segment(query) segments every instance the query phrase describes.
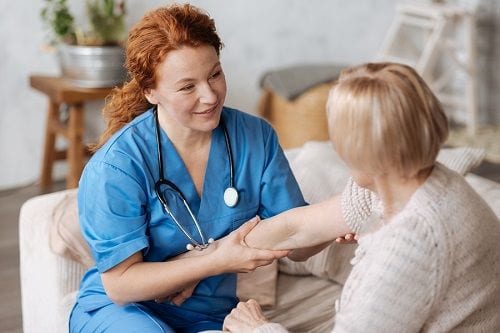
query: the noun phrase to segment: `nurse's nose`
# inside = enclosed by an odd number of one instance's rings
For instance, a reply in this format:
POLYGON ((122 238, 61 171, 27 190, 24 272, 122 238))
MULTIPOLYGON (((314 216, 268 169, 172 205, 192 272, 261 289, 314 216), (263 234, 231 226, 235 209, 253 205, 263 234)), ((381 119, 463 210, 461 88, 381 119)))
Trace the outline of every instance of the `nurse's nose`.
POLYGON ((206 104, 215 104, 217 101, 217 95, 215 89, 209 84, 211 83, 205 83, 200 87, 199 94, 199 99, 201 103, 206 104))

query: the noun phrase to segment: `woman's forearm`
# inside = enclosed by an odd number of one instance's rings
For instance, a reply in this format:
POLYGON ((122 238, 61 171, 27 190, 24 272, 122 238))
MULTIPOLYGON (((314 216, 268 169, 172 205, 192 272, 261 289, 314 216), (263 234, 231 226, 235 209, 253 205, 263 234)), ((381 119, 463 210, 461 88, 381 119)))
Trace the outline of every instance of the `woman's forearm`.
POLYGON ((311 257, 312 256, 320 252, 332 243, 333 242, 329 241, 328 242, 317 245, 310 247, 300 248, 292 250, 287 256, 290 260, 295 261, 304 261, 311 257))
POLYGON ((320 203, 296 208, 287 211, 268 219, 262 221, 247 234, 245 241, 248 246, 262 249, 285 250, 316 246, 330 241, 351 231, 346 224, 342 216, 340 205, 340 197, 338 196, 320 203))

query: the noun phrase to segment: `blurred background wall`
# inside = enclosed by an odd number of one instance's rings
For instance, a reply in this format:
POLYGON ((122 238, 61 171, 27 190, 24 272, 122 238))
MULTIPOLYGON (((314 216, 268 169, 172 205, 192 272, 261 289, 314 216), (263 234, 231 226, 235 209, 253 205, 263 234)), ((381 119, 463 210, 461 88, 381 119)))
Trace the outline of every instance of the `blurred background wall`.
MULTIPOLYGON (((266 71, 295 64, 326 63, 330 62, 353 64, 374 60, 395 13, 395 8, 400 0, 307 0, 274 0, 258 1, 236 0, 192 0, 192 4, 202 7, 214 17, 220 35, 225 45, 221 56, 228 83, 228 93, 226 104, 253 114, 259 95, 259 79, 266 71)), ((58 75, 59 71, 54 55, 44 50, 46 37, 39 14, 43 4, 41 0, 0 1, 0 190, 36 182, 39 174, 46 114, 46 98, 29 87, 28 76, 33 73, 58 75)), ((500 0, 455 0, 478 8, 478 50, 480 123, 500 123, 500 115, 497 107, 500 103, 500 69, 495 66, 500 58, 500 0)), ((129 27, 140 18, 145 11, 172 2, 156 0, 127 0, 128 11, 127 22, 129 27)), ((87 140, 94 140, 103 128, 100 113, 101 103, 90 103, 86 112, 87 140)), ((77 20, 85 16, 83 1, 71 0, 70 4, 77 20)), ((56 176, 64 171, 62 164, 56 171, 56 176)))

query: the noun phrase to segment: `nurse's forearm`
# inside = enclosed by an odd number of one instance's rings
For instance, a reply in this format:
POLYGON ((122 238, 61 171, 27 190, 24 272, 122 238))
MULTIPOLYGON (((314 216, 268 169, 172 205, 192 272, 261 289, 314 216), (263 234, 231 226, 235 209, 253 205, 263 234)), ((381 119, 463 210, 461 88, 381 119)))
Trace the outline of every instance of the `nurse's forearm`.
POLYGON ((164 262, 144 262, 141 252, 136 253, 111 269, 101 274, 104 287, 108 295, 114 302, 119 304, 165 298, 190 286, 207 277, 224 273, 247 272, 252 271, 257 267, 269 264, 275 260, 288 254, 288 251, 271 251, 255 249, 244 246, 243 239, 258 221, 251 221, 228 235, 214 242, 206 249, 200 252, 193 251, 164 262))
POLYGON ((326 243, 351 231, 346 224, 342 216, 340 204, 340 197, 338 196, 321 203, 295 208, 268 219, 264 220, 251 230, 245 238, 246 244, 251 247, 265 249, 284 250, 311 247, 326 243))
POLYGON ((218 265, 207 259, 208 251, 206 255, 200 255, 195 257, 163 262, 144 262, 140 253, 135 254, 110 270, 101 274, 102 281, 108 295, 116 304, 124 304, 132 302, 151 300, 161 297, 165 297, 181 290, 187 285, 191 283, 196 282, 208 276, 216 275, 222 272, 222 265, 218 265))

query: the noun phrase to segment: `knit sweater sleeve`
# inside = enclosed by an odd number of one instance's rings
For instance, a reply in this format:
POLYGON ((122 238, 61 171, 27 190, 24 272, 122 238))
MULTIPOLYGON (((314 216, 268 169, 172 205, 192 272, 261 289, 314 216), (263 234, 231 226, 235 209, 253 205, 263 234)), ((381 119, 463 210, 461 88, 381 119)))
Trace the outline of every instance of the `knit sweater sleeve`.
POLYGON ((359 233, 361 230, 364 224, 375 210, 381 205, 381 203, 378 197, 375 193, 356 184, 356 183, 351 176, 341 196, 341 204, 342 214, 346 223, 354 232, 359 233))
POLYGON ((355 265, 343 292, 336 318, 336 322, 334 332, 419 332, 431 310, 434 300, 437 296, 440 282, 442 278, 439 271, 440 253, 439 245, 434 234, 428 231, 424 223, 416 218, 413 222, 391 225, 397 221, 392 221, 383 238, 371 239, 377 244, 359 258, 357 253, 353 263, 355 265), (355 259, 361 259, 358 263, 355 259))

